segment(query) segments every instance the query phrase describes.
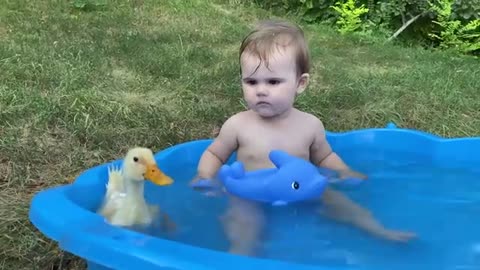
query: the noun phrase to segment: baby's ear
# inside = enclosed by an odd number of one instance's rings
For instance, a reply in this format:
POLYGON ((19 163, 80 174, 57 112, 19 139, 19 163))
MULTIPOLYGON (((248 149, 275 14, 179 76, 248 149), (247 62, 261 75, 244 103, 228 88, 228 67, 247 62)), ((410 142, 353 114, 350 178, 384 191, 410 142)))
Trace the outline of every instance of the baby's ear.
POLYGON ((303 92, 306 88, 308 86, 309 80, 309 74, 307 73, 303 73, 299 78, 297 88, 297 94, 299 94, 303 92))

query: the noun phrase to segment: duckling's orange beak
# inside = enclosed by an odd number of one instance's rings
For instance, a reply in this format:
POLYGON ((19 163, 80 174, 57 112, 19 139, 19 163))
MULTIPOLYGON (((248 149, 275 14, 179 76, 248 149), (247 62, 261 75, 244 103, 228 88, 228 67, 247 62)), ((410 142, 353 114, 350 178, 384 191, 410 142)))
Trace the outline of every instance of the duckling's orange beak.
POLYGON ((170 177, 166 175, 159 169, 157 165, 153 164, 148 164, 146 167, 146 172, 144 176, 144 177, 152 182, 157 185, 163 186, 172 184, 174 182, 173 181, 170 177))

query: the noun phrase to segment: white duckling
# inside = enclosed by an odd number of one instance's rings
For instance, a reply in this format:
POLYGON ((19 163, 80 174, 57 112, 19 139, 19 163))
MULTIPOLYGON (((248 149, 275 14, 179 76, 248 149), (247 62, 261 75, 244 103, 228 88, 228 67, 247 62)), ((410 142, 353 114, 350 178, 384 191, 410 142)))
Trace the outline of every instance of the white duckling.
POLYGON ((153 221, 153 217, 158 210, 154 207, 148 206, 144 198, 144 180, 147 179, 157 185, 163 186, 172 184, 173 180, 159 169, 154 158, 152 151, 147 148, 136 147, 128 151, 123 163, 123 170, 113 168, 109 168, 109 178, 106 193, 103 204, 98 213, 105 217, 111 224, 120 226, 149 225, 153 221))

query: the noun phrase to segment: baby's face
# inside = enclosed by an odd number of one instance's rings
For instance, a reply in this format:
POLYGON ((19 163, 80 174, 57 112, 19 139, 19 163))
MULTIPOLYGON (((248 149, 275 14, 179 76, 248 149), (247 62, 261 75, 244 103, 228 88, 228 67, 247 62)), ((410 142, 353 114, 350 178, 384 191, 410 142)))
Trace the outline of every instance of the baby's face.
POLYGON ((263 117, 273 117, 285 114, 292 108, 296 95, 301 89, 301 84, 302 80, 297 76, 295 58, 292 48, 281 49, 273 51, 268 61, 268 69, 263 61, 261 64, 259 57, 247 51, 243 53, 241 57, 242 85, 244 97, 250 109, 251 109, 263 117))

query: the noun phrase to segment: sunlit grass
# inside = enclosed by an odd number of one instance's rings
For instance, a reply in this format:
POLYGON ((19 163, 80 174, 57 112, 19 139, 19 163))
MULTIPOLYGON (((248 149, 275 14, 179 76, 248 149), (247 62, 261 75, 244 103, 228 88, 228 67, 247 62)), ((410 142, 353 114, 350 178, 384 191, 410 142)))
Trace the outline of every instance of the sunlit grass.
MULTIPOLYGON (((236 5, 231 1, 108 1, 106 6, 89 12, 74 10, 68 1, 20 1, 0 0, 0 217, 0 269, 82 269, 82 263, 61 252, 30 225, 27 214, 31 196, 40 189, 64 183, 88 167, 121 157, 127 149, 135 145, 150 147, 155 151, 184 141, 207 137, 231 114, 243 108, 239 83, 238 46, 249 26, 258 18, 267 18, 268 12, 236 5)), ((312 53, 313 69, 310 87, 296 102, 299 107, 320 117, 329 130, 336 131, 385 125, 389 121, 394 121, 401 126, 420 129, 446 136, 471 136, 480 135, 480 99, 476 98, 480 87, 480 71, 477 60, 421 50, 374 44, 354 37, 342 37, 326 27, 305 26, 312 53)))

